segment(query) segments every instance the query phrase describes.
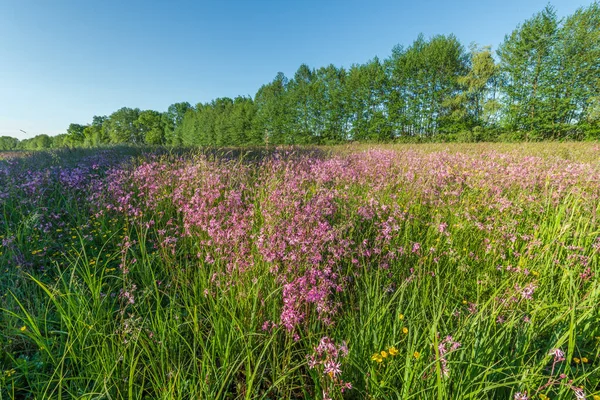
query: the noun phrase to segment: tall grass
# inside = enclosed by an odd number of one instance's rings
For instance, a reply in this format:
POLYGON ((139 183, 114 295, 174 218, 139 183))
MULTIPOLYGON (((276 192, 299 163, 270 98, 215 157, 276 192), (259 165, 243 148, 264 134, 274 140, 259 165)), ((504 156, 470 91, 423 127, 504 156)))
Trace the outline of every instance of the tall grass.
POLYGON ((178 152, 120 149, 10 159, 0 166, 0 297, 0 398, 169 399, 274 399, 287 398, 410 399, 575 398, 600 396, 600 287, 598 281, 600 166, 593 158, 594 145, 551 149, 545 144, 528 147, 529 155, 490 145, 464 149, 417 146, 329 149, 307 152, 297 149, 241 152, 191 151, 178 152))

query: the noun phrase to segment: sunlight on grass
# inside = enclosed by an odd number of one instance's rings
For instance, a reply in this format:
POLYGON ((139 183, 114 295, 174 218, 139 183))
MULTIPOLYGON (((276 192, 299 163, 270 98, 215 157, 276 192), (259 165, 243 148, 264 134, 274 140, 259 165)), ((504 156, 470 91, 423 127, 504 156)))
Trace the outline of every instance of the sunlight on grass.
POLYGON ((600 397, 600 287, 598 283, 600 146, 592 143, 537 144, 401 145, 225 150, 168 150, 123 148, 37 153, 0 162, 0 267, 0 398, 61 398, 264 399, 297 398, 443 399, 592 398, 600 397))

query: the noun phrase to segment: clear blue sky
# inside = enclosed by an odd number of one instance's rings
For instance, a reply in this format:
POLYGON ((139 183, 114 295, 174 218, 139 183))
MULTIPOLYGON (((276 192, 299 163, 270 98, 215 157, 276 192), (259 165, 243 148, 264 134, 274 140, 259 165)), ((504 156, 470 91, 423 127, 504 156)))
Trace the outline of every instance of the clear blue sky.
MULTIPOLYGON (((386 58, 395 44, 409 45, 421 31, 425 36, 453 33, 467 46, 471 42, 496 47, 515 26, 546 6, 547 0, 382 0, 218 1, 53 0, 0 0, 0 136, 7 135, 22 139, 42 133, 53 134, 64 132, 70 122, 90 123, 93 115, 107 115, 124 106, 163 111, 173 102, 188 101, 193 104, 224 96, 253 95, 261 85, 272 80, 279 70, 291 77, 302 62, 315 67, 333 64, 347 67, 354 63, 362 63, 376 56, 386 58)), ((590 5, 591 0, 552 0, 560 17, 573 13, 578 7, 590 5)))

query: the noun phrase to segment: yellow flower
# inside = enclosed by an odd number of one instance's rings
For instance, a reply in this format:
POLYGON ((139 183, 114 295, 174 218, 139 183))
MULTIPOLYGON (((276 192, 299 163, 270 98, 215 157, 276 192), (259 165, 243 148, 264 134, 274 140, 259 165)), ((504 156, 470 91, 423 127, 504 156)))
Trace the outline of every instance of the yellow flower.
POLYGON ((589 361, 589 359, 585 357, 582 357, 581 360, 583 363, 588 363, 589 361))
POLYGON ((575 357, 574 356, 573 361, 577 364, 579 364, 581 360, 579 358, 575 357))
POLYGON ((28 329, 27 328, 26 326, 22 326, 19 330, 22 332, 24 332, 28 329))
POLYGON ((549 397, 544 394, 540 394, 539 397, 539 399, 544 400, 549 400, 549 397))
POLYGON ((404 319, 404 315, 403 314, 399 314, 398 317, 399 320, 403 320, 404 319))
POLYGON ((382 358, 386 358, 388 355, 389 354, 385 351, 381 351, 380 355, 381 355, 382 358))
POLYGON ((393 346, 389 348, 388 351, 391 356, 395 356, 399 353, 397 349, 393 346))
POLYGON ((467 303, 466 299, 465 301, 464 299, 462 302, 463 305, 466 305, 467 303))
POLYGON ((408 334, 408 329, 407 327, 403 327, 402 330, 402 331, 404 334, 408 334))
POLYGON ((420 353, 417 351, 416 350, 413 354, 413 355, 415 359, 419 359, 420 357, 420 353))
POLYGON ((600 400, 600 395, 593 395, 593 400, 600 400))
POLYGON ((372 360, 377 362, 380 363, 384 360, 383 359, 379 353, 375 353, 371 358, 372 360))

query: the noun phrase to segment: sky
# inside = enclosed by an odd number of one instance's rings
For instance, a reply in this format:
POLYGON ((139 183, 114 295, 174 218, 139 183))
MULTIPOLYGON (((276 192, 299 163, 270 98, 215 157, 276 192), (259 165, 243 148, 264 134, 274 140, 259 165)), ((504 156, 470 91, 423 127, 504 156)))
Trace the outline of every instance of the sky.
MULTIPOLYGON (((94 115, 109 115, 123 106, 165 111, 171 103, 187 101, 194 105, 218 97, 253 96, 262 85, 271 81, 279 71, 291 78, 302 62, 316 68, 330 64, 347 67, 378 57, 385 60, 397 43, 408 47, 421 32, 426 36, 454 33, 466 47, 472 42, 496 48, 516 26, 546 6, 547 0, 283 0, 157 1, 119 0, 86 1, 76 0, 0 0, 0 134, 24 139, 43 133, 51 135, 65 132, 70 123, 88 124, 94 115)), ((572 14, 578 7, 590 5, 591 0, 551 0, 560 18, 572 14)))

